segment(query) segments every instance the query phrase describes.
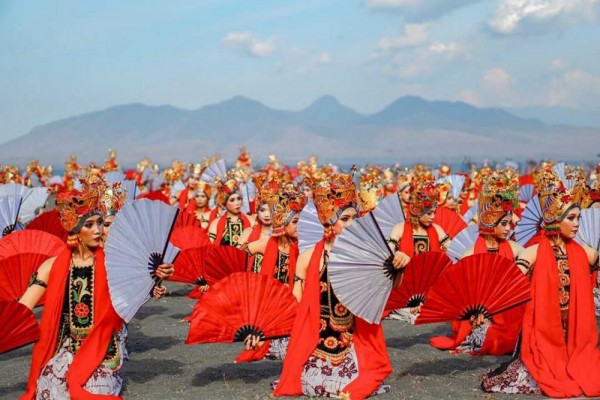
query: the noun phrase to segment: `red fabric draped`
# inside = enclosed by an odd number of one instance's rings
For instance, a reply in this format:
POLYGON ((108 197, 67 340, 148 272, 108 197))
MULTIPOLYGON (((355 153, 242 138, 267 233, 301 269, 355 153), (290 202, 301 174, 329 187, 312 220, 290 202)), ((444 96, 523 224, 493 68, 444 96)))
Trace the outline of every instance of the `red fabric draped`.
MULTIPOLYGON (((484 342, 480 351, 471 353, 475 355, 502 355, 511 353, 514 349, 520 332, 525 305, 513 308, 494 316, 492 325, 488 328, 484 342)), ((469 321, 454 321, 451 325, 453 333, 450 337, 434 337, 430 339, 430 344, 434 347, 443 350, 454 350, 462 343, 471 332, 471 325, 469 321)), ((499 247, 499 255, 514 260, 515 256, 508 241, 503 240, 498 243, 499 247)), ((488 249, 484 239, 480 234, 475 243, 474 254, 488 253, 488 249)))
MULTIPOLYGON (((316 245, 308 267, 303 295, 293 327, 280 381, 273 393, 276 396, 289 396, 302 395, 301 376, 305 363, 316 347, 319 339, 320 321, 320 291, 319 276, 320 264, 324 248, 323 240, 316 245)), ((359 376, 341 391, 348 393, 353 400, 363 399, 372 394, 392 371, 391 363, 389 359, 381 325, 370 324, 355 316, 355 326, 353 341, 358 361, 359 376)))
MULTIPOLYGON (((227 217, 227 213, 220 218, 218 222, 217 227, 216 237, 214 243, 216 245, 220 245, 222 237, 224 233, 226 226, 228 218, 227 217)), ((238 214, 242 222, 242 229, 246 229, 250 226, 250 222, 248 218, 242 213, 238 214)))
MULTIPOLYGON (((260 239, 262 227, 262 225, 257 217, 255 226, 252 229, 247 241, 247 244, 249 244, 260 239)), ((252 254, 248 259, 248 271, 251 271, 255 260, 256 254, 252 254)))
POLYGON ((584 249, 574 241, 567 241, 566 246, 570 276, 570 296, 568 322, 568 336, 565 344, 562 328, 558 294, 559 285, 556 260, 550 241, 544 237, 540 242, 533 271, 531 289, 532 301, 527 304, 524 318, 521 353, 521 358, 529 371, 545 395, 553 397, 575 397, 584 394, 591 397, 600 395, 600 351, 597 347, 598 337, 587 256, 584 249))
MULTIPOLYGON (((93 317, 94 323, 91 331, 75 355, 66 377, 70 395, 72 400, 114 400, 123 398, 119 396, 96 395, 89 393, 83 387, 94 371, 104 360, 113 333, 121 328, 124 322, 114 311, 110 298, 104 261, 104 251, 99 247, 95 252, 93 317)), ((46 292, 46 301, 40 324, 41 336, 39 342, 34 346, 28 383, 25 394, 20 398, 24 400, 35 399, 37 384, 41 371, 55 354, 57 343, 64 297, 70 269, 72 250, 68 248, 58 256, 52 267, 46 292)))
MULTIPOLYGON (((413 257, 414 255, 414 239, 412 225, 408 220, 404 224, 404 229, 402 237, 400 241, 399 250, 407 254, 408 256, 413 257)), ((439 238, 438 234, 434 226, 432 225, 426 228, 425 228, 429 241, 429 251, 439 251, 441 250, 439 238)))

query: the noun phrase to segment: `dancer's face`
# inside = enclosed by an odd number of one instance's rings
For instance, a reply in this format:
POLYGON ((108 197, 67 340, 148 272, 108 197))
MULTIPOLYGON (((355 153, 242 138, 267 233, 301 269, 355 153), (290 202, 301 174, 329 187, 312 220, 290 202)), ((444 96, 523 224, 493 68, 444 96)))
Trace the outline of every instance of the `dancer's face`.
POLYGON ((268 204, 264 204, 259 207, 257 214, 257 216, 261 224, 265 226, 271 226, 272 224, 270 206, 269 208, 268 204))
POLYGON ((341 234, 344 229, 352 224, 352 223, 357 217, 357 212, 355 208, 351 207, 344 210, 344 211, 333 226, 334 233, 337 235, 341 234))
POLYGON ((108 235, 113 222, 114 222, 115 216, 116 215, 109 215, 111 216, 106 216, 103 221, 102 233, 102 237, 103 241, 106 241, 108 235))
POLYGON ((509 213, 503 217, 498 223, 494 229, 494 234, 496 239, 499 240, 506 240, 509 232, 510 230, 510 225, 512 218, 512 213, 509 213))
POLYGON ((242 202, 242 198, 240 194, 239 193, 235 193, 231 195, 230 195, 226 203, 226 207, 227 211, 233 214, 239 214, 241 211, 242 202))
POLYGON ((433 222, 435 215, 436 207, 429 209, 429 211, 419 218, 419 223, 424 227, 430 227, 433 222))
POLYGON ((200 191, 196 194, 195 200, 196 206, 200 208, 203 208, 207 206, 208 204, 208 198, 204 192, 200 191))
POLYGON ((287 225, 286 224, 284 230, 286 235, 291 238, 297 238, 298 236, 297 230, 297 226, 300 216, 299 214, 296 214, 287 225))
POLYGON ((559 224, 560 232, 561 236, 565 239, 571 239, 575 238, 579 228, 580 210, 577 206, 576 208, 571 209, 559 224))
POLYGON ((78 235, 82 243, 89 248, 94 248, 98 246, 102 243, 103 225, 103 220, 102 216, 98 215, 94 215, 86 219, 78 235))
POLYGON ((303 193, 306 197, 308 199, 313 198, 313 193, 310 187, 306 186, 305 185, 302 189, 303 193))
POLYGON ((402 201, 402 202, 407 203, 409 202, 410 196, 410 185, 408 185, 400 191, 400 197, 402 201))

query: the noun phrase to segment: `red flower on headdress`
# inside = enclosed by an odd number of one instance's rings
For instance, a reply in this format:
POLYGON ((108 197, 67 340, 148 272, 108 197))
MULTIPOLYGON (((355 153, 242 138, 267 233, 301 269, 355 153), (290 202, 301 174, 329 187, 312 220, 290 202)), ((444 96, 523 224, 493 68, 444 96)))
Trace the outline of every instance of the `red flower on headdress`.
POLYGON ((78 215, 86 215, 90 213, 91 211, 89 207, 81 206, 82 207, 77 207, 76 210, 75 210, 78 215))
POLYGON ((424 208, 428 208, 432 207, 432 201, 430 200, 424 200, 422 203, 422 204, 424 208))
POLYGON ((571 196, 567 194, 565 195, 563 195, 560 199, 563 204, 570 203, 568 202, 572 201, 572 196, 571 196))
POLYGON ((513 208, 512 203, 509 201, 504 201, 503 203, 502 201, 501 207, 503 211, 508 212, 512 210, 513 208))

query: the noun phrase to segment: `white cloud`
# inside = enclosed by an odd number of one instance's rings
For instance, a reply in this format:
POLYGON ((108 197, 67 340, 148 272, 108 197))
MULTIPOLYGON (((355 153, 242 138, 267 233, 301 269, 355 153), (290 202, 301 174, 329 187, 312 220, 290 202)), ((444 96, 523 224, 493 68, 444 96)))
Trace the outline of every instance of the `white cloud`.
POLYGON ((403 18, 409 21, 425 21, 434 19, 455 10, 480 1, 482 0, 365 0, 365 4, 367 8, 376 11, 396 11, 402 14, 403 18))
POLYGON ((501 1, 493 17, 489 22, 492 29, 501 34, 512 34, 520 31, 523 25, 532 25, 549 24, 554 27, 553 23, 563 24, 573 24, 582 20, 587 21, 592 21, 596 19, 597 7, 600 3, 600 0, 501 0, 501 1))
POLYGON ((223 40, 223 44, 227 47, 241 51, 252 56, 261 58, 273 54, 276 50, 274 39, 259 39, 249 32, 232 32, 227 34, 223 40))
POLYGON ((318 55, 318 60, 319 64, 324 65, 330 64, 332 61, 332 57, 329 53, 325 52, 322 53, 318 55))
POLYGON ((558 106, 582 109, 596 109, 598 104, 600 104, 600 76, 594 75, 582 70, 577 69, 573 69, 564 72, 550 82, 546 104, 549 106, 558 106))
POLYGON ((401 36, 381 38, 378 43, 378 49, 382 51, 386 51, 421 45, 427 41, 429 36, 429 24, 425 23, 421 24, 406 24, 404 27, 404 32, 401 36))
POLYGON ((497 91, 504 91, 510 88, 514 82, 514 78, 507 72, 502 68, 492 68, 485 71, 483 75, 482 80, 485 86, 490 89, 497 91))
POLYGON ((449 65, 455 62, 468 58, 468 53, 458 44, 453 42, 449 43, 436 42, 431 44, 411 49, 409 51, 405 50, 396 52, 391 59, 393 66, 392 71, 400 77, 405 79, 426 77, 442 70, 449 65))

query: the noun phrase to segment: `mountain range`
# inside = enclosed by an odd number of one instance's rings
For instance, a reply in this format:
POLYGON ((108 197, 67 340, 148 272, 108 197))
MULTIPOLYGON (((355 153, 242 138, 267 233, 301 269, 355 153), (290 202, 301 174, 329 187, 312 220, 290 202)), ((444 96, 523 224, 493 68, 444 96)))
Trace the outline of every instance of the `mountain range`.
POLYGON ((103 162, 109 148, 116 149, 121 164, 131 166, 146 156, 163 166, 175 158, 182 161, 197 161, 214 154, 220 154, 232 162, 237 155, 239 146, 244 144, 256 162, 264 162, 272 152, 281 159, 291 163, 315 154, 323 161, 350 163, 378 163, 455 160, 467 157, 474 159, 490 158, 497 159, 555 158, 573 160, 594 160, 600 148, 600 129, 547 124, 537 119, 519 116, 500 109, 475 107, 462 102, 430 101, 414 96, 401 97, 380 111, 370 115, 361 114, 342 104, 334 96, 323 96, 301 111, 278 110, 248 98, 237 96, 223 102, 205 106, 196 110, 185 110, 166 105, 154 106, 139 104, 121 105, 56 121, 35 127, 27 134, 0 145, 0 163, 24 165, 34 157, 45 163, 60 165, 73 153, 83 162, 103 162))

